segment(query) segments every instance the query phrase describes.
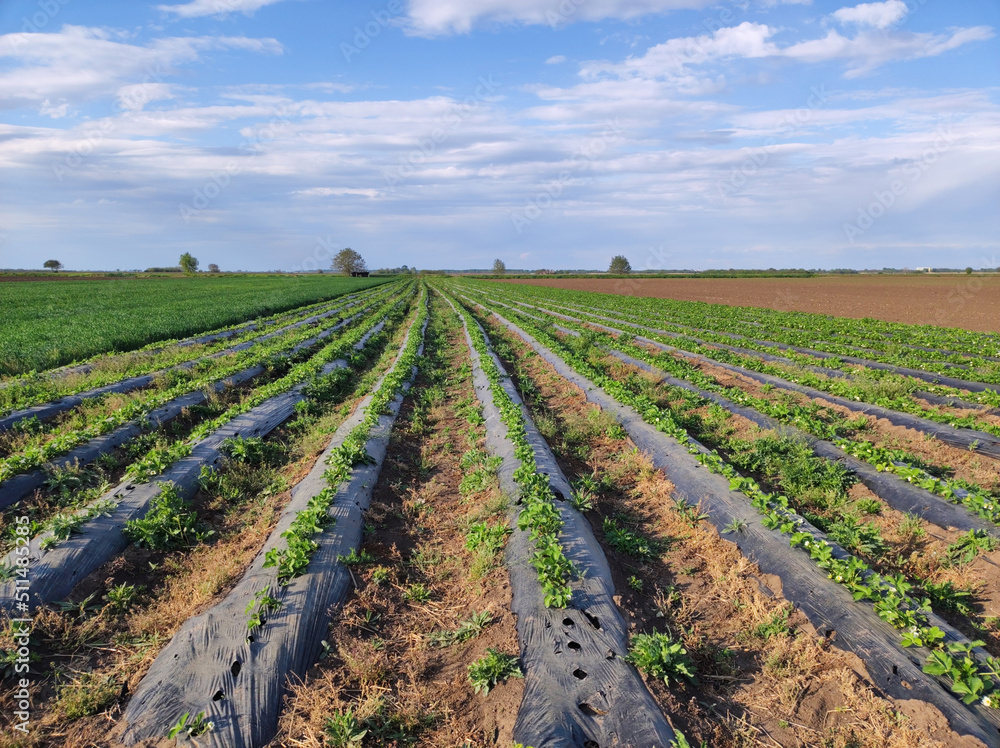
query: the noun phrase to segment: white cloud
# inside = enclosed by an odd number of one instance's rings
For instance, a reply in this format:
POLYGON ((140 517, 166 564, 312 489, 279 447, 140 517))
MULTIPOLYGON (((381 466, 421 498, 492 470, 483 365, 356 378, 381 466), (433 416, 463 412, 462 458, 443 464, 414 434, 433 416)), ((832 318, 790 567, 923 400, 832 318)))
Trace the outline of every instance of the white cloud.
POLYGON ((0 38, 0 57, 8 57, 20 65, 0 72, 0 107, 62 98, 71 104, 101 96, 116 96, 123 87, 131 85, 154 86, 164 78, 175 73, 176 66, 197 61, 204 52, 215 50, 239 50, 257 53, 280 54, 283 48, 276 40, 241 37, 170 37, 157 39, 144 46, 115 41, 115 33, 105 29, 66 25, 57 33, 15 34, 0 38))
POLYGON ((630 57, 621 63, 611 64, 603 62, 587 63, 582 66, 581 74, 585 79, 594 78, 603 73, 612 73, 621 77, 632 76, 657 79, 670 79, 681 82, 687 74, 687 68, 727 58, 756 58, 781 54, 779 48, 767 39, 774 33, 767 25, 748 22, 743 22, 739 26, 720 28, 710 35, 676 38, 650 48, 642 57, 630 57))
POLYGON ((550 65, 555 65, 564 63, 568 59, 563 55, 555 55, 545 60, 545 64, 550 65))
POLYGON ((418 35, 431 36, 453 33, 467 33, 475 26, 484 23, 513 23, 529 25, 547 25, 555 27, 579 21, 597 21, 610 18, 627 19, 679 9, 699 9, 711 4, 711 0, 409 0, 407 11, 410 32, 418 35))
POLYGON ((832 30, 824 38, 806 41, 791 45, 780 52, 783 56, 812 63, 841 59, 848 61, 850 67, 844 77, 851 78, 866 74, 880 66, 893 61, 933 57, 971 42, 991 39, 994 35, 993 29, 985 26, 957 29, 949 34, 917 33, 883 33, 863 32, 852 38, 845 37, 832 30))
POLYGON ((908 9, 904 0, 886 0, 885 2, 860 4, 853 7, 845 7, 836 11, 831 15, 842 24, 852 23, 882 29, 887 27, 899 21, 907 15, 908 9))
POLYGON ((784 57, 808 63, 816 63, 842 59, 848 63, 847 78, 858 77, 892 61, 933 57, 971 42, 987 40, 994 36, 993 29, 985 26, 956 29, 944 34, 861 30, 854 38, 830 29, 825 37, 798 42, 781 47, 770 40, 776 30, 764 24, 744 22, 737 26, 720 28, 713 33, 694 37, 679 37, 651 47, 641 56, 628 58, 622 62, 592 61, 581 64, 580 75, 585 80, 596 80, 610 74, 620 79, 637 78, 666 81, 677 91, 687 95, 708 93, 720 90, 726 84, 722 74, 694 70, 699 67, 705 68, 730 59, 747 59, 771 57, 784 57))
POLYGON ((49 99, 45 99, 41 106, 39 113, 42 115, 48 116, 54 119, 59 119, 67 116, 69 104, 65 102, 59 106, 55 106, 50 103, 49 99))
POLYGON ((379 190, 375 189, 349 188, 344 187, 338 188, 320 187, 293 191, 291 194, 306 197, 325 197, 351 195, 358 195, 373 198, 379 196, 379 190))
POLYGON ((165 83, 148 82, 126 85, 119 88, 117 92, 117 98, 120 109, 135 112, 142 111, 146 104, 153 101, 170 99, 174 98, 171 86, 165 83))
POLYGON ((994 33, 982 27, 922 35, 862 26, 799 42, 775 26, 748 22, 690 38, 665 41, 629 58, 585 63, 574 86, 526 85, 463 108, 466 90, 407 100, 404 88, 382 94, 337 96, 351 87, 337 82, 256 85, 253 70, 220 86, 207 69, 176 84, 168 76, 187 71, 214 49, 281 52, 270 40, 193 38, 132 43, 121 35, 97 29, 26 35, 0 73, 0 105, 73 113, 79 99, 98 96, 121 105, 116 116, 30 128, 0 123, 0 169, 22 188, 0 210, 10 246, 78 244, 97 254, 108 235, 133 237, 121 266, 166 264, 148 254, 137 260, 133 247, 172 254, 179 238, 198 255, 231 267, 291 267, 312 253, 316 236, 342 230, 345 243, 364 248, 372 266, 406 264, 461 267, 484 266, 482 258, 455 259, 455 247, 474 247, 490 260, 517 242, 520 261, 551 267, 596 266, 607 261, 578 259, 591 248, 613 244, 644 268, 643 249, 669 235, 695 248, 676 261, 734 266, 733 253, 750 252, 749 264, 794 265, 811 261, 840 240, 842 222, 854 219, 860 201, 921 164, 940 124, 956 113, 948 145, 866 239, 902 241, 911 235, 882 227, 901 226, 929 245, 948 233, 954 242, 982 242, 984 221, 962 222, 956 208, 987 213, 1000 171, 1000 111, 990 90, 939 91, 925 96, 918 86, 867 92, 845 85, 791 130, 782 123, 800 120, 816 71, 783 82, 780 95, 691 97, 726 86, 725 75, 744 74, 745 60, 790 58, 805 63, 842 59, 851 76, 893 60, 938 54, 994 33), (177 208, 237 162, 220 195, 188 225, 177 208), (516 235, 508 215, 541 195, 551 195, 558 192, 536 223, 516 235), (787 244, 789 259, 755 260, 747 235, 768 246, 787 244), (723 198, 718 188, 749 164, 753 174, 737 192, 723 198), (370 247, 406 246, 405 253, 382 260, 370 247), (69 170, 57 183, 51 169, 55 162, 69 170), (778 141, 759 162, 765 137, 778 141), (390 190, 387 174, 401 177, 390 190))
POLYGON ((356 86, 352 84, 329 82, 314 82, 316 83, 302 84, 301 88, 308 90, 318 90, 327 93, 345 93, 355 90, 356 86))
POLYGON ((222 16, 239 12, 250 15, 260 8, 282 0, 193 0, 183 5, 157 5, 158 10, 175 14, 180 18, 189 18, 213 15, 222 16))

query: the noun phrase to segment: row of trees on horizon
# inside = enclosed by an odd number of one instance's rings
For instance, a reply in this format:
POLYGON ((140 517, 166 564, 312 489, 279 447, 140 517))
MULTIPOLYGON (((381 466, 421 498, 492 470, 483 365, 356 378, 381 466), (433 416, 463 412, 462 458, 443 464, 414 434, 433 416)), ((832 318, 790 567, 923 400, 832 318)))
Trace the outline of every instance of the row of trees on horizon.
MULTIPOLYGON (((755 276, 760 275, 807 276, 826 274, 835 275, 847 275, 865 273, 894 274, 899 273, 947 273, 1000 272, 1000 268, 982 268, 975 272, 971 266, 964 269, 922 267, 915 270, 890 268, 878 270, 861 270, 846 268, 838 268, 826 270, 784 269, 712 269, 700 271, 690 270, 659 270, 651 269, 639 272, 669 274, 674 273, 693 274, 710 276, 714 274, 755 276)), ((334 272, 347 275, 369 272, 366 261, 357 251, 349 247, 340 250, 334 257, 330 267, 334 272)), ((190 253, 186 252, 181 255, 177 266, 146 268, 146 273, 181 273, 193 275, 199 272, 199 260, 190 253)), ((613 275, 628 275, 634 271, 625 255, 612 256, 606 273, 613 275)), ((422 270, 404 265, 394 268, 383 268, 373 271, 379 275, 388 275, 460 272, 443 270, 422 270)), ((536 269, 532 270, 514 270, 518 274, 530 274, 537 275, 587 273, 601 271, 536 269)), ((493 261, 492 275, 506 275, 509 271, 504 261, 498 258, 493 261)), ((63 263, 55 258, 44 262, 43 267, 55 273, 64 269, 63 263)), ((222 272, 218 264, 209 263, 205 272, 216 274, 222 272)), ((280 273, 285 271, 270 271, 280 273)))

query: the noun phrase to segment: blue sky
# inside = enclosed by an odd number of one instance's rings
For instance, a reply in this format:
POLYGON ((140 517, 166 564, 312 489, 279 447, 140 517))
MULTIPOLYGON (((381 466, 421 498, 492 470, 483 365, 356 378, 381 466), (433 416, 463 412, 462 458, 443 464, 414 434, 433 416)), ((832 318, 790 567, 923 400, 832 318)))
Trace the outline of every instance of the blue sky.
POLYGON ((771 0, 716 4, 699 0, 194 0, 157 3, 90 0, 0 0, 0 267, 38 267, 50 257, 78 269, 128 269, 173 264, 184 250, 225 269, 315 269, 346 245, 360 251, 371 267, 467 268, 489 266, 495 257, 521 268, 605 268, 612 254, 625 254, 635 268, 1000 266, 1000 1, 891 0, 860 4, 771 0))

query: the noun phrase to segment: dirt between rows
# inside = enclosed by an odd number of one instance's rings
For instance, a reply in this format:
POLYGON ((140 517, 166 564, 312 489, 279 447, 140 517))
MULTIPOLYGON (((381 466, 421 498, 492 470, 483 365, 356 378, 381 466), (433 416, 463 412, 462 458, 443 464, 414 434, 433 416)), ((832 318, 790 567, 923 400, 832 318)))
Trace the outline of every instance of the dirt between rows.
POLYGON ((1000 276, 974 275, 863 276, 796 278, 736 278, 704 279, 700 278, 548 279, 512 280, 504 282, 641 297, 665 298, 688 301, 698 301, 735 306, 753 306, 785 311, 799 311, 854 318, 871 318, 909 324, 927 324, 985 332, 1000 332, 1000 276))

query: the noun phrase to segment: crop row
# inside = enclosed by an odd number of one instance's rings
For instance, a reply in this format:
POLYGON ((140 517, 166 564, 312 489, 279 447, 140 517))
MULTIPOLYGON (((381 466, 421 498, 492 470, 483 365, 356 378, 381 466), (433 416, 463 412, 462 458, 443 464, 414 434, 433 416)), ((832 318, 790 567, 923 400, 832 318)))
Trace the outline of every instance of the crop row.
MULTIPOLYGON (((975 447, 976 439, 992 439, 994 434, 1000 436, 1000 424, 983 418, 975 409, 959 414, 943 408, 929 407, 919 401, 917 389, 922 386, 943 396, 955 396, 967 401, 990 403, 1000 399, 993 391, 969 392, 953 387, 929 386, 900 375, 883 376, 870 379, 867 374, 860 381, 824 376, 802 367, 781 365, 744 352, 737 353, 685 338, 666 337, 656 328, 615 318, 620 312, 607 311, 608 316, 577 312, 579 320, 600 328, 609 321, 629 330, 640 330, 655 346, 694 358, 703 357, 721 365, 776 378, 777 386, 799 391, 813 389, 844 401, 846 406, 861 409, 859 405, 865 403, 928 421, 945 424, 951 428, 979 432, 965 441, 975 447)), ((541 299, 527 306, 545 310, 548 314, 565 317, 541 299)), ((516 295, 499 294, 513 303, 523 305, 516 295)), ((498 293, 491 290, 491 295, 497 299, 498 293)))
MULTIPOLYGON (((786 496, 767 492, 754 479, 742 474, 716 453, 703 451, 692 445, 688 451, 711 470, 727 477, 733 489, 741 491, 763 515, 767 524, 788 534, 793 546, 806 548, 818 565, 828 571, 830 578, 850 588, 856 599, 870 600, 879 615, 902 631, 901 643, 905 646, 919 646, 931 650, 926 666, 928 672, 945 676, 955 693, 968 703, 977 700, 987 705, 992 704, 990 694, 997 685, 997 661, 988 655, 976 657, 973 652, 974 647, 966 641, 944 643, 944 635, 939 627, 929 625, 926 616, 928 601, 911 593, 912 586, 898 578, 885 578, 873 573, 863 561, 846 553, 839 557, 831 543, 803 529, 802 520, 789 513, 789 500, 786 496)), ((681 442, 691 444, 690 435, 669 410, 661 407, 648 397, 637 394, 609 375, 586 355, 569 347, 549 331, 534 324, 530 318, 513 312, 517 324, 554 351, 573 368, 601 387, 621 403, 631 405, 647 422, 681 442)))
POLYGON ((138 688, 126 712, 125 744, 161 737, 171 730, 198 735, 184 715, 195 715, 194 724, 211 725, 201 741, 212 746, 262 745, 274 732, 284 684, 289 676, 301 677, 313 658, 325 631, 330 607, 338 603, 348 588, 349 574, 340 556, 354 555, 360 535, 360 515, 378 476, 400 400, 415 373, 422 345, 427 312, 424 290, 410 319, 400 353, 351 416, 341 424, 319 462, 293 490, 293 497, 264 546, 235 588, 210 610, 188 621, 161 653, 138 688))
POLYGON ((880 447, 866 440, 854 440, 855 436, 868 430, 869 422, 863 414, 853 418, 813 402, 805 405, 786 399, 776 399, 752 394, 739 387, 723 385, 689 362, 664 353, 655 354, 631 342, 627 335, 595 335, 581 325, 563 319, 563 323, 580 334, 590 334, 595 342, 624 353, 697 387, 719 394, 737 404, 749 406, 759 413, 833 443, 847 453, 866 462, 879 471, 889 472, 946 500, 962 504, 978 516, 995 524, 1000 524, 1000 498, 987 489, 968 481, 927 474, 921 460, 903 450, 880 447))
POLYGON ((922 326, 912 326, 868 320, 857 320, 797 312, 785 312, 756 308, 737 308, 716 304, 633 297, 521 286, 517 289, 527 296, 595 308, 613 309, 627 299, 627 313, 645 320, 671 325, 674 332, 685 335, 718 334, 718 342, 754 343, 758 341, 805 349, 813 355, 855 358, 860 353, 884 363, 955 374, 962 371, 961 366, 982 367, 995 375, 998 367, 992 366, 1000 355, 1000 342, 989 334, 922 326), (891 331, 891 335, 872 333, 873 329, 891 331), (922 347, 911 347, 912 342, 919 342, 922 347))
MULTIPOLYGON (((315 328, 305 327, 222 359, 214 360, 203 369, 176 383, 168 379, 164 381, 165 387, 142 392, 121 407, 95 421, 53 431, 34 427, 35 437, 22 446, 19 450, 0 459, 0 482, 43 465, 55 458, 92 439, 109 433, 127 423, 143 418, 156 409, 185 394, 208 388, 243 371, 275 360, 276 356, 289 356, 308 349, 318 343, 328 334, 341 326, 342 321, 331 319, 315 328)), ((382 309, 396 302, 391 298, 382 304, 382 309)))
POLYGON ((283 317, 270 331, 259 329, 260 325, 229 338, 222 338, 212 343, 160 348, 148 356, 135 352, 109 358, 72 375, 50 376, 46 373, 17 381, 0 391, 0 431, 25 418, 45 418, 77 401, 107 393, 119 393, 146 386, 152 378, 182 374, 186 371, 200 368, 213 360, 235 354, 305 326, 315 324, 365 300, 383 295, 392 288, 377 288, 339 298, 335 301, 312 306, 283 317), (46 403, 52 404, 47 408, 36 407, 46 403))
POLYGON ((254 335, 280 322, 292 321, 306 314, 324 309, 335 303, 348 300, 357 294, 353 293, 340 297, 334 301, 322 301, 275 314, 237 323, 219 328, 191 337, 160 340, 136 349, 123 352, 105 351, 79 362, 41 371, 32 371, 12 377, 0 378, 0 390, 16 385, 26 386, 37 380, 56 379, 77 375, 87 374, 96 369, 109 369, 128 372, 132 366, 141 365, 144 360, 149 360, 164 351, 195 347, 203 351, 254 335))
MULTIPOLYGON (((817 366, 844 371, 845 375, 855 366, 867 366, 865 375, 879 381, 883 378, 895 383, 894 373, 904 373, 930 380, 955 378, 971 381, 974 390, 995 390, 981 395, 984 402, 1000 402, 995 386, 974 383, 1000 381, 996 362, 981 358, 968 359, 963 365, 928 362, 926 352, 912 350, 891 356, 873 350, 859 358, 859 351, 843 345, 825 346, 837 350, 823 350, 818 347, 803 347, 811 342, 805 332, 794 336, 782 328, 759 323, 738 323, 730 307, 716 307, 722 311, 718 317, 707 318, 698 311, 707 306, 698 302, 679 302, 520 286, 508 286, 490 293, 503 292, 544 305, 567 305, 576 313, 605 314, 641 321, 644 326, 656 327, 662 335, 669 336, 678 347, 690 350, 692 346, 734 347, 743 352, 772 357, 776 353, 801 367, 817 366), (697 327, 678 323, 678 317, 696 323, 697 327), (679 305, 683 313, 676 311, 679 305)), ((848 336, 856 320, 836 318, 830 323, 840 326, 848 336)))
POLYGON ((525 422, 526 416, 521 405, 514 402, 501 385, 502 375, 494 359, 482 330, 463 308, 459 308, 474 347, 479 354, 479 363, 490 384, 491 397, 507 429, 507 436, 514 444, 514 456, 521 462, 513 477, 519 488, 523 508, 516 519, 520 530, 529 530, 535 549, 531 562, 537 573, 544 595, 544 604, 548 607, 566 608, 573 593, 569 583, 573 569, 560 544, 559 537, 563 524, 555 503, 556 499, 547 476, 538 472, 534 451, 526 437, 525 422))
MULTIPOLYGON (((633 344, 627 336, 612 337, 595 333, 562 317, 559 329, 585 338, 588 343, 598 343, 630 363, 672 374, 664 379, 671 398, 683 401, 689 412, 713 401, 734 412, 745 414, 764 428, 774 428, 777 421, 828 441, 822 451, 825 458, 844 461, 846 453, 867 463, 872 469, 863 480, 878 493, 884 491, 891 503, 906 511, 923 506, 922 512, 946 527, 970 525, 961 518, 935 507, 934 500, 915 492, 913 487, 919 487, 949 501, 961 504, 976 515, 992 523, 1000 519, 997 496, 982 487, 966 481, 929 475, 917 459, 901 450, 882 447, 865 440, 856 441, 845 437, 867 431, 869 424, 865 416, 849 419, 836 411, 811 403, 804 405, 786 400, 774 400, 767 396, 755 396, 737 387, 724 387, 687 362, 665 354, 656 355, 633 344), (900 479, 899 483, 873 478, 874 471, 891 473, 900 479)), ((834 527, 849 544, 870 548, 883 545, 876 530, 866 525, 860 525, 852 515, 834 518, 834 527), (860 541, 859 536, 868 534, 872 540, 860 541)), ((761 444, 752 446, 761 455, 754 458, 759 464, 774 462, 780 452, 787 461, 794 454, 808 455, 808 459, 817 460, 809 449, 783 444, 778 440, 771 449, 775 457, 765 456, 761 444)), ((939 584, 932 595, 936 603, 951 611, 956 605, 950 590, 942 590, 939 584)), ((745 450, 751 446, 736 442, 730 449, 745 450)), ((985 531, 996 536, 999 531, 991 524, 985 531)), ((811 448, 820 449, 822 444, 814 441, 811 448)), ((982 532, 971 522, 976 534, 982 532)), ((526 315, 536 321, 545 321, 530 315, 526 315)), ((776 464, 778 475, 782 469, 776 464)))
MULTIPOLYGON (((276 372, 276 376, 249 391, 238 401, 216 416, 203 420, 181 437, 155 447, 140 455, 128 466, 126 474, 130 482, 145 483, 169 470, 176 463, 192 454, 198 445, 206 441, 212 434, 239 417, 296 388, 301 388, 320 374, 328 364, 346 356, 359 341, 367 340, 383 323, 376 324, 374 320, 397 320, 403 312, 415 289, 411 288, 398 297, 392 297, 358 317, 345 331, 305 360, 297 363, 290 359, 286 373, 276 372)), ((62 512, 42 523, 32 519, 29 530, 29 537, 42 536, 39 541, 48 550, 67 540, 72 533, 79 532, 85 523, 113 509, 120 490, 114 489, 95 502, 75 512, 62 512)))
POLYGON ((568 481, 493 348, 488 334, 463 305, 444 295, 461 319, 472 363, 474 385, 483 408, 487 432, 487 448, 500 459, 500 488, 518 503, 510 508, 509 519, 517 529, 509 540, 506 555, 526 686, 514 728, 514 740, 523 745, 640 745, 667 748, 678 739, 632 665, 637 663, 652 677, 665 678, 659 646, 683 649, 666 637, 639 636, 629 642, 629 627, 614 601, 615 590, 608 561, 578 506, 568 481))
POLYGON ((101 353, 132 350, 157 341, 184 337, 299 307, 383 283, 384 279, 349 279, 326 276, 275 277, 235 276, 220 278, 164 278, 34 283, 9 283, 0 288, 0 305, 5 311, 4 327, 0 334, 0 376, 44 370, 101 353))

